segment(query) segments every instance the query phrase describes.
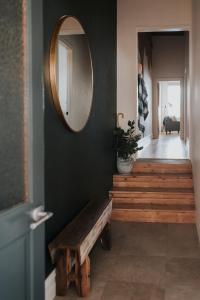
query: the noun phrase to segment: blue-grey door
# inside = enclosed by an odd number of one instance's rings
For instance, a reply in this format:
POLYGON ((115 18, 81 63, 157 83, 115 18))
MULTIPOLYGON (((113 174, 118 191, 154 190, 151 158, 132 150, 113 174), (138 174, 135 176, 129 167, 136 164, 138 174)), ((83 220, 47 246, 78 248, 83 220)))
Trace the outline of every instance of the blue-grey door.
POLYGON ((0 300, 44 300, 44 225, 31 227, 32 222, 35 225, 44 218, 46 214, 40 214, 38 218, 31 217, 30 212, 34 209, 44 204, 44 177, 43 170, 44 166, 43 108, 42 39, 42 0, 0 0, 0 300))

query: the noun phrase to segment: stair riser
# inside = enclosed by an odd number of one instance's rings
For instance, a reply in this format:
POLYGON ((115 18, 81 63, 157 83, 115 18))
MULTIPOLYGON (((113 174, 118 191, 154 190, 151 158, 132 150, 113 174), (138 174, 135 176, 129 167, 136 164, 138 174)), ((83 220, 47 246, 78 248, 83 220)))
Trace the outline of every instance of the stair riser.
POLYGON ((129 188, 134 187, 155 188, 193 188, 193 180, 191 179, 172 179, 174 180, 166 179, 161 179, 153 178, 150 180, 148 180, 135 178, 131 180, 118 181, 114 181, 113 183, 113 187, 125 187, 129 188))
POLYGON ((194 194, 192 193, 188 193, 166 192, 145 192, 129 191, 131 192, 125 191, 121 192, 117 191, 113 191, 109 193, 110 195, 110 197, 125 198, 139 198, 141 199, 146 198, 165 199, 169 199, 167 198, 174 199, 194 199, 194 194))
POLYGON ((176 198, 149 198, 145 197, 147 198, 123 197, 112 197, 113 204, 117 203, 130 204, 140 204, 138 203, 146 204, 184 204, 188 205, 193 204, 195 203, 193 197, 191 199, 189 198, 184 198, 180 199, 176 198))
POLYGON ((128 209, 130 210, 124 209, 113 209, 111 220, 115 220, 127 222, 137 222, 168 223, 195 223, 195 212, 193 211, 185 212, 173 211, 175 212, 167 211, 139 211, 128 209))

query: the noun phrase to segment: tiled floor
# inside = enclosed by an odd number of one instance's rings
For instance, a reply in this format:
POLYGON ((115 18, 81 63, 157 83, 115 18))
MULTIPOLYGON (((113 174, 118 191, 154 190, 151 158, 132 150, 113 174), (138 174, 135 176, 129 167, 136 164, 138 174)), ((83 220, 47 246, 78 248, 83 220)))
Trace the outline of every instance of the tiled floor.
MULTIPOLYGON (((200 300, 200 251, 196 229, 194 225, 163 224, 125 223, 116 222, 112 224, 112 234, 113 246, 111 251, 106 251, 102 250, 100 244, 97 244, 91 254, 91 291, 90 296, 86 299, 93 300, 200 300)), ((72 300, 81 299, 76 296, 75 288, 71 287, 66 297, 57 297, 56 300, 72 300)))
POLYGON ((159 138, 160 139, 153 139, 151 143, 149 145, 145 146, 143 150, 138 152, 138 157, 141 158, 152 158, 173 159, 184 159, 188 158, 187 152, 186 149, 184 142, 180 139, 179 135, 175 133, 174 133, 166 135, 167 134, 161 134, 159 138))

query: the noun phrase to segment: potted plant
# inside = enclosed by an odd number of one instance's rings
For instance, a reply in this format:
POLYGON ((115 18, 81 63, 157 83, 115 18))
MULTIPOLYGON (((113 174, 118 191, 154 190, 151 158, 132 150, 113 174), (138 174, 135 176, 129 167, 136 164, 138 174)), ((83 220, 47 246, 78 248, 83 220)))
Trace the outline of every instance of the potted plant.
POLYGON ((138 142, 141 138, 141 134, 135 134, 135 121, 128 121, 128 128, 125 132, 121 127, 117 127, 114 131, 115 143, 115 149, 117 153, 117 166, 118 172, 123 174, 127 174, 131 173, 133 165, 134 157, 134 156, 137 152, 138 151, 143 149, 143 147, 138 147, 138 142))

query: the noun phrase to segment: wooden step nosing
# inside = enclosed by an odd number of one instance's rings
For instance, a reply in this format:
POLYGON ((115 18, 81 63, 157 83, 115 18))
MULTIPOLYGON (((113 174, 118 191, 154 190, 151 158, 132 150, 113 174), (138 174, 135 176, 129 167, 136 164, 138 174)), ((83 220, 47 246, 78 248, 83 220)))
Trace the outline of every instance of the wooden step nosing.
POLYGON ((163 163, 163 162, 170 163, 168 162, 180 164, 184 163, 184 164, 186 163, 191 164, 191 160, 189 159, 183 158, 185 159, 180 158, 182 159, 178 159, 162 158, 164 159, 160 158, 139 158, 134 162, 137 163, 144 163, 149 162, 158 163, 156 162, 163 163))
MULTIPOLYGON (((152 188, 157 188, 164 189, 162 188, 169 189, 173 189, 175 185, 169 182, 150 182, 152 183, 147 182, 143 183, 145 182, 118 182, 120 183, 115 183, 113 184, 113 188, 147 188, 145 189, 152 188)), ((192 189, 194 187, 192 182, 183 183, 177 182, 176 184, 176 188, 182 189, 183 184, 184 186, 184 188, 192 189)))
POLYGON ((152 203, 154 204, 148 203, 143 204, 141 203, 113 203, 113 209, 118 209, 133 210, 137 210, 142 211, 146 210, 148 211, 155 210, 167 211, 167 210, 171 211, 178 210, 185 211, 183 210, 190 211, 195 210, 195 204, 183 204, 181 203, 177 204, 172 203, 168 204, 164 204, 160 203, 158 204, 152 203))
POLYGON ((115 178, 132 179, 132 178, 134 179, 138 177, 139 178, 149 178, 147 179, 154 177, 155 179, 155 177, 171 179, 183 178, 184 179, 192 179, 192 174, 188 173, 177 173, 179 174, 173 173, 143 173, 137 172, 139 173, 132 173, 127 175, 125 174, 114 174, 113 176, 114 180, 115 178))
POLYGON ((127 194, 129 193, 134 194, 153 195, 158 194, 180 195, 180 196, 185 195, 194 195, 194 191, 192 189, 188 189, 188 191, 184 190, 177 191, 177 189, 173 191, 174 190, 170 189, 167 191, 163 189, 163 191, 159 190, 161 189, 157 190, 156 189, 153 191, 148 191, 148 189, 144 190, 146 189, 144 187, 143 191, 137 190, 136 189, 134 190, 130 188, 127 191, 127 189, 122 190, 118 189, 110 191, 109 193, 113 194, 114 193, 118 193, 116 194, 123 193, 127 194))
POLYGON ((160 213, 170 213, 174 214, 179 213, 188 213, 195 212, 195 209, 187 210, 183 210, 175 209, 177 210, 157 209, 132 209, 128 208, 130 209, 122 208, 113 208, 113 211, 123 211, 125 214, 127 211, 131 213, 132 212, 138 212, 153 213, 151 212, 160 213))
POLYGON ((188 200, 187 198, 183 199, 177 199, 171 198, 173 199, 167 198, 157 198, 159 199, 151 198, 152 199, 146 198, 121 198, 114 197, 112 198, 113 204, 127 204, 131 203, 136 204, 157 204, 181 204, 185 205, 186 204, 191 205, 195 205, 195 201, 192 197, 192 199, 189 198, 188 200))

